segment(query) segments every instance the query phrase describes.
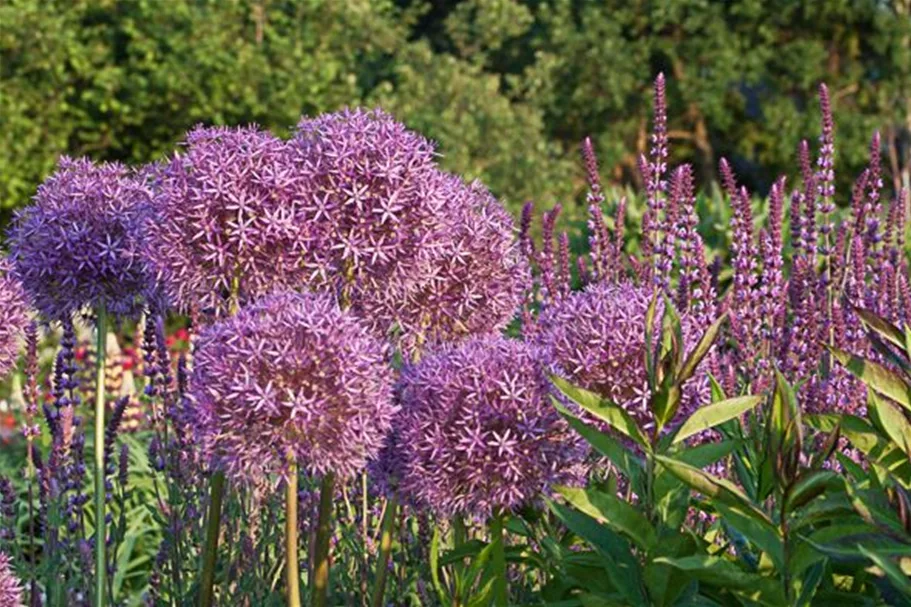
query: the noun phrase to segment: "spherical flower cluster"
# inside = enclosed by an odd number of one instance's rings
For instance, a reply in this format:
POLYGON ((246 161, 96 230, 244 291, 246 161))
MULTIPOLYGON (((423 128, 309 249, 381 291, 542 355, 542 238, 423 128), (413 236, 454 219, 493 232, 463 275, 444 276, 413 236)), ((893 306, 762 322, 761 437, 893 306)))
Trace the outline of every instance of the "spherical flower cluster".
POLYGON ((402 264, 413 261, 432 233, 433 220, 448 201, 449 189, 439 180, 432 142, 409 130, 383 111, 354 109, 302 120, 290 144, 296 163, 302 202, 306 208, 307 221, 319 232, 320 242, 330 243, 323 247, 312 247, 310 261, 314 266, 327 269, 327 277, 337 284, 368 283, 381 287, 390 273, 402 264))
POLYGON ((18 213, 10 234, 11 256, 20 277, 36 308, 51 320, 63 319, 84 308, 103 304, 109 313, 118 316, 134 316, 142 310, 144 296, 149 292, 149 284, 140 253, 140 232, 137 228, 139 214, 148 198, 148 191, 121 164, 93 164, 90 160, 62 157, 57 170, 39 187, 33 205, 18 213))
POLYGON ((441 173, 439 191, 447 192, 447 208, 441 213, 432 243, 418 251, 415 265, 409 265, 394 274, 383 288, 358 289, 353 297, 354 304, 380 333, 394 332, 400 339, 399 343, 406 352, 446 341, 457 341, 468 336, 500 332, 507 325, 521 305, 531 279, 529 267, 517 244, 512 217, 482 184, 476 182, 466 186, 458 177, 441 173))
POLYGON ((195 304, 218 315, 228 312, 235 301, 242 303, 281 288, 296 288, 321 271, 305 262, 306 253, 313 244, 309 220, 298 200, 297 177, 291 164, 286 143, 266 131, 253 127, 198 127, 186 135, 185 152, 158 166, 149 167, 147 174, 155 192, 150 207, 145 228, 145 254, 171 304, 185 311, 195 304))
MULTIPOLYGON (((621 405, 645 428, 653 427, 654 423, 648 410, 649 393, 645 363, 645 347, 646 315, 653 293, 652 286, 638 286, 628 283, 595 283, 545 310, 540 317, 533 339, 550 354, 570 380, 584 388, 602 395, 621 405)), ((698 374, 684 386, 680 413, 685 414, 710 401, 707 381, 698 374)), ((695 345, 700 335, 693 319, 683 314, 681 321, 687 352, 695 345)), ((656 336, 660 334, 663 303, 659 300, 653 332, 656 336)))
POLYGON ((568 425, 553 406, 551 399, 555 391, 549 379, 550 366, 543 362, 537 349, 525 343, 496 336, 471 339, 460 346, 446 346, 404 371, 401 381, 401 413, 395 425, 400 433, 403 464, 402 492, 413 501, 427 505, 443 516, 461 514, 484 519, 501 510, 512 510, 532 501, 556 484, 572 484, 581 479, 587 449, 584 442, 568 425))
POLYGON ((17 607, 24 605, 23 598, 23 590, 20 582, 13 571, 11 561, 7 554, 0 552, 0 606, 7 607, 17 607))
POLYGON ((344 477, 358 471, 378 452, 396 411, 391 392, 392 380, 384 346, 351 314, 343 311, 325 294, 280 293, 268 296, 204 330, 199 339, 191 382, 194 418, 202 448, 218 465, 237 478, 255 479, 283 468, 290 455, 301 468, 318 475, 332 472, 344 477))
POLYGON ((24 292, 19 281, 12 275, 12 266, 8 260, 0 258, 0 317, 2 321, 0 325, 0 379, 17 363, 20 341, 23 335, 28 318, 28 309, 24 292))

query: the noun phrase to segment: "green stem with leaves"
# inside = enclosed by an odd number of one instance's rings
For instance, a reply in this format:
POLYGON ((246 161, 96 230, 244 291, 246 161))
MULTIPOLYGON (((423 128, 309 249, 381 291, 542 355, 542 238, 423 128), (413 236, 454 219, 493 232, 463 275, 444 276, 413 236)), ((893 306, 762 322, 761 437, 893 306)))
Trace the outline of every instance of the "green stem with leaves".
POLYGON ((107 331, 107 316, 105 307, 103 303, 97 306, 96 315, 96 384, 94 443, 95 519, 95 589, 94 606, 104 607, 106 596, 106 535, 104 451, 105 419, 105 374, 107 331))
POLYGON ((313 568, 313 584, 312 603, 313 607, 326 607, 328 603, 330 556, 331 529, 334 493, 334 476, 333 472, 327 472, 323 477, 321 484, 316 541, 313 568))

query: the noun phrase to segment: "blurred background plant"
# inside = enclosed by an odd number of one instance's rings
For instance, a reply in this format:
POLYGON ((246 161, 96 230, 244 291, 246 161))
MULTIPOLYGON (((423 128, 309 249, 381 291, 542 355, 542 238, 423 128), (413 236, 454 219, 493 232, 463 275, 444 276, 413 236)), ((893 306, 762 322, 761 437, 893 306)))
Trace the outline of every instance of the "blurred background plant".
MULTIPOLYGON (((829 83, 835 113, 840 116, 837 175, 857 175, 865 164, 869 132, 881 129, 887 182, 907 182, 911 155, 911 6, 909 0, 839 0, 823 3, 747 0, 713 3, 691 0, 663 3, 607 1, 428 0, 167 0, 7 0, 0 9, 0 225, 6 225, 13 209, 25 204, 62 153, 138 164, 161 158, 194 124, 258 124, 286 134, 301 114, 315 114, 354 104, 381 105, 407 124, 439 142, 444 168, 483 181, 516 212, 529 197, 544 205, 582 199, 585 178, 574 158, 579 140, 591 135, 610 185, 637 185, 636 157, 647 149, 650 79, 658 70, 667 73, 669 105, 679 109, 668 124, 674 163, 691 162, 699 183, 710 183, 718 158, 726 156, 749 189, 763 195, 790 163, 800 138, 815 131, 814 99, 819 81, 829 83)), ((570 204, 564 222, 580 216, 570 204)))

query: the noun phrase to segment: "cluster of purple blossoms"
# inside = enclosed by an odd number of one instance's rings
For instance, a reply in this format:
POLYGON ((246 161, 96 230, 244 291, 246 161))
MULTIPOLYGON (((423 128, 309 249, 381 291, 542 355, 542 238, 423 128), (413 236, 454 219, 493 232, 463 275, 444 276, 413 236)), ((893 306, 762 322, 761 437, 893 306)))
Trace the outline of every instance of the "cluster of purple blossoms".
POLYGON ((194 404, 195 425, 203 451, 233 476, 254 480, 267 473, 281 471, 291 457, 305 471, 317 475, 332 472, 345 478, 360 469, 378 453, 396 410, 392 397, 392 379, 385 348, 356 317, 340 309, 326 294, 279 293, 266 297, 204 330, 199 339, 190 389, 194 404))
POLYGON ((4 319, 0 323, 0 379, 16 364, 21 340, 28 322, 28 308, 24 291, 19 282, 12 273, 12 266, 8 260, 0 258, 0 317, 4 319))
MULTIPOLYGON (((637 286, 627 282, 616 284, 602 282, 592 284, 543 311, 532 335, 533 341, 547 352, 570 380, 582 387, 610 399, 628 411, 643 428, 650 428, 655 425, 648 408, 650 395, 644 361, 646 356, 646 316, 654 291, 652 286, 637 286)), ((698 374, 684 386, 681 414, 687 415, 709 400, 708 382, 698 374)), ((692 348, 700 336, 698 323, 686 313, 681 316, 686 349, 692 348)), ((653 335, 660 332, 664 304, 659 301, 656 312, 653 335)))
POLYGON ((449 202, 452 187, 438 177, 434 147, 431 142, 406 128, 384 111, 353 109, 300 120, 295 137, 289 142, 304 220, 316 231, 316 239, 325 245, 309 249, 308 264, 321 270, 323 278, 343 293, 356 284, 382 289, 390 275, 404 264, 414 262, 431 237, 437 216, 449 202))
POLYGON ((481 183, 465 185, 460 178, 440 172, 438 191, 446 192, 447 206, 438 216, 435 233, 429 244, 417 252, 416 263, 401 267, 382 288, 355 289, 354 302, 359 313, 382 332, 396 331, 399 335, 398 343, 405 352, 416 352, 423 347, 446 342, 454 342, 469 336, 500 332, 507 325, 521 305, 531 280, 530 270, 516 243, 513 222, 509 214, 481 183))
POLYGON ((11 256, 16 272, 36 308, 49 319, 60 320, 89 307, 104 305, 109 314, 120 317, 136 316, 141 312, 150 285, 140 251, 139 217, 149 197, 148 189, 134 179, 126 167, 111 163, 95 164, 88 160, 61 157, 56 172, 39 187, 33 204, 17 214, 10 235, 11 256))
POLYGON ((24 605, 23 596, 23 590, 20 582, 13 571, 11 561, 7 554, 0 552, 0 606, 7 607, 18 607, 24 605))
POLYGON ((444 347, 403 371, 400 390, 402 410, 397 422, 403 466, 402 491, 406 496, 444 516, 465 515, 483 520, 500 511, 509 511, 531 502, 555 485, 576 483, 581 478, 587 449, 583 440, 572 431, 550 402, 555 393, 549 378, 554 368, 543 361, 540 350, 526 343, 492 336, 472 339, 459 346, 444 347))
POLYGON ((148 167, 146 175, 154 192, 144 226, 144 248, 151 271, 156 275, 170 304, 186 312, 195 306, 221 316, 232 308, 278 289, 298 288, 322 273, 321 268, 308 263, 309 251, 316 246, 311 223, 313 219, 300 199, 299 178, 291 161, 287 144, 268 132, 254 127, 198 127, 187 134, 184 151, 163 164, 148 167))

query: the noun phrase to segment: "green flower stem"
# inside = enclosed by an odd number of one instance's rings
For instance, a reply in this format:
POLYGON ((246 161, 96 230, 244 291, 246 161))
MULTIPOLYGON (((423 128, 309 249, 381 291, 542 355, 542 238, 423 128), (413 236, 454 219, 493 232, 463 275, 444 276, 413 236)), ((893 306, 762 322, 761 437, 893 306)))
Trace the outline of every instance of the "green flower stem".
POLYGON ((95 607, 104 607, 106 600, 106 529, 104 465, 105 405, 105 370, 107 331, 107 316, 104 304, 99 304, 96 313, 96 331, 97 335, 96 350, 96 385, 94 441, 95 507, 95 556, 96 578, 94 603, 95 607))
POLYGON ((201 575, 200 582, 199 607, 212 607, 214 595, 214 581, 220 526, 221 510, 225 487, 225 476, 223 471, 217 470, 212 475, 210 486, 210 495, 201 575))
POLYGON ((491 539, 493 544, 492 557, 492 564, 495 578, 494 585, 494 599, 493 604, 497 607, 507 607, 508 603, 508 585, 505 554, 505 540, 503 522, 504 516, 501 514, 496 514, 491 520, 489 524, 491 539))
POLYGON ((396 519, 398 500, 397 495, 393 494, 388 501, 381 525, 380 552, 377 564, 376 575, 371 601, 371 607, 382 607, 386 582, 388 574, 388 566, 391 554, 393 535, 396 519))
POLYGON ((330 563, 329 559, 334 491, 334 474, 328 471, 323 477, 320 490, 320 499, 313 571, 313 584, 312 603, 313 607, 327 607, 328 603, 329 577, 329 571, 330 563))
POLYGON ((289 468, 286 489, 286 564, 287 598, 289 607, 301 607, 300 588, 300 576, 298 554, 299 550, 298 529, 298 466, 292 457, 289 462, 289 468))

